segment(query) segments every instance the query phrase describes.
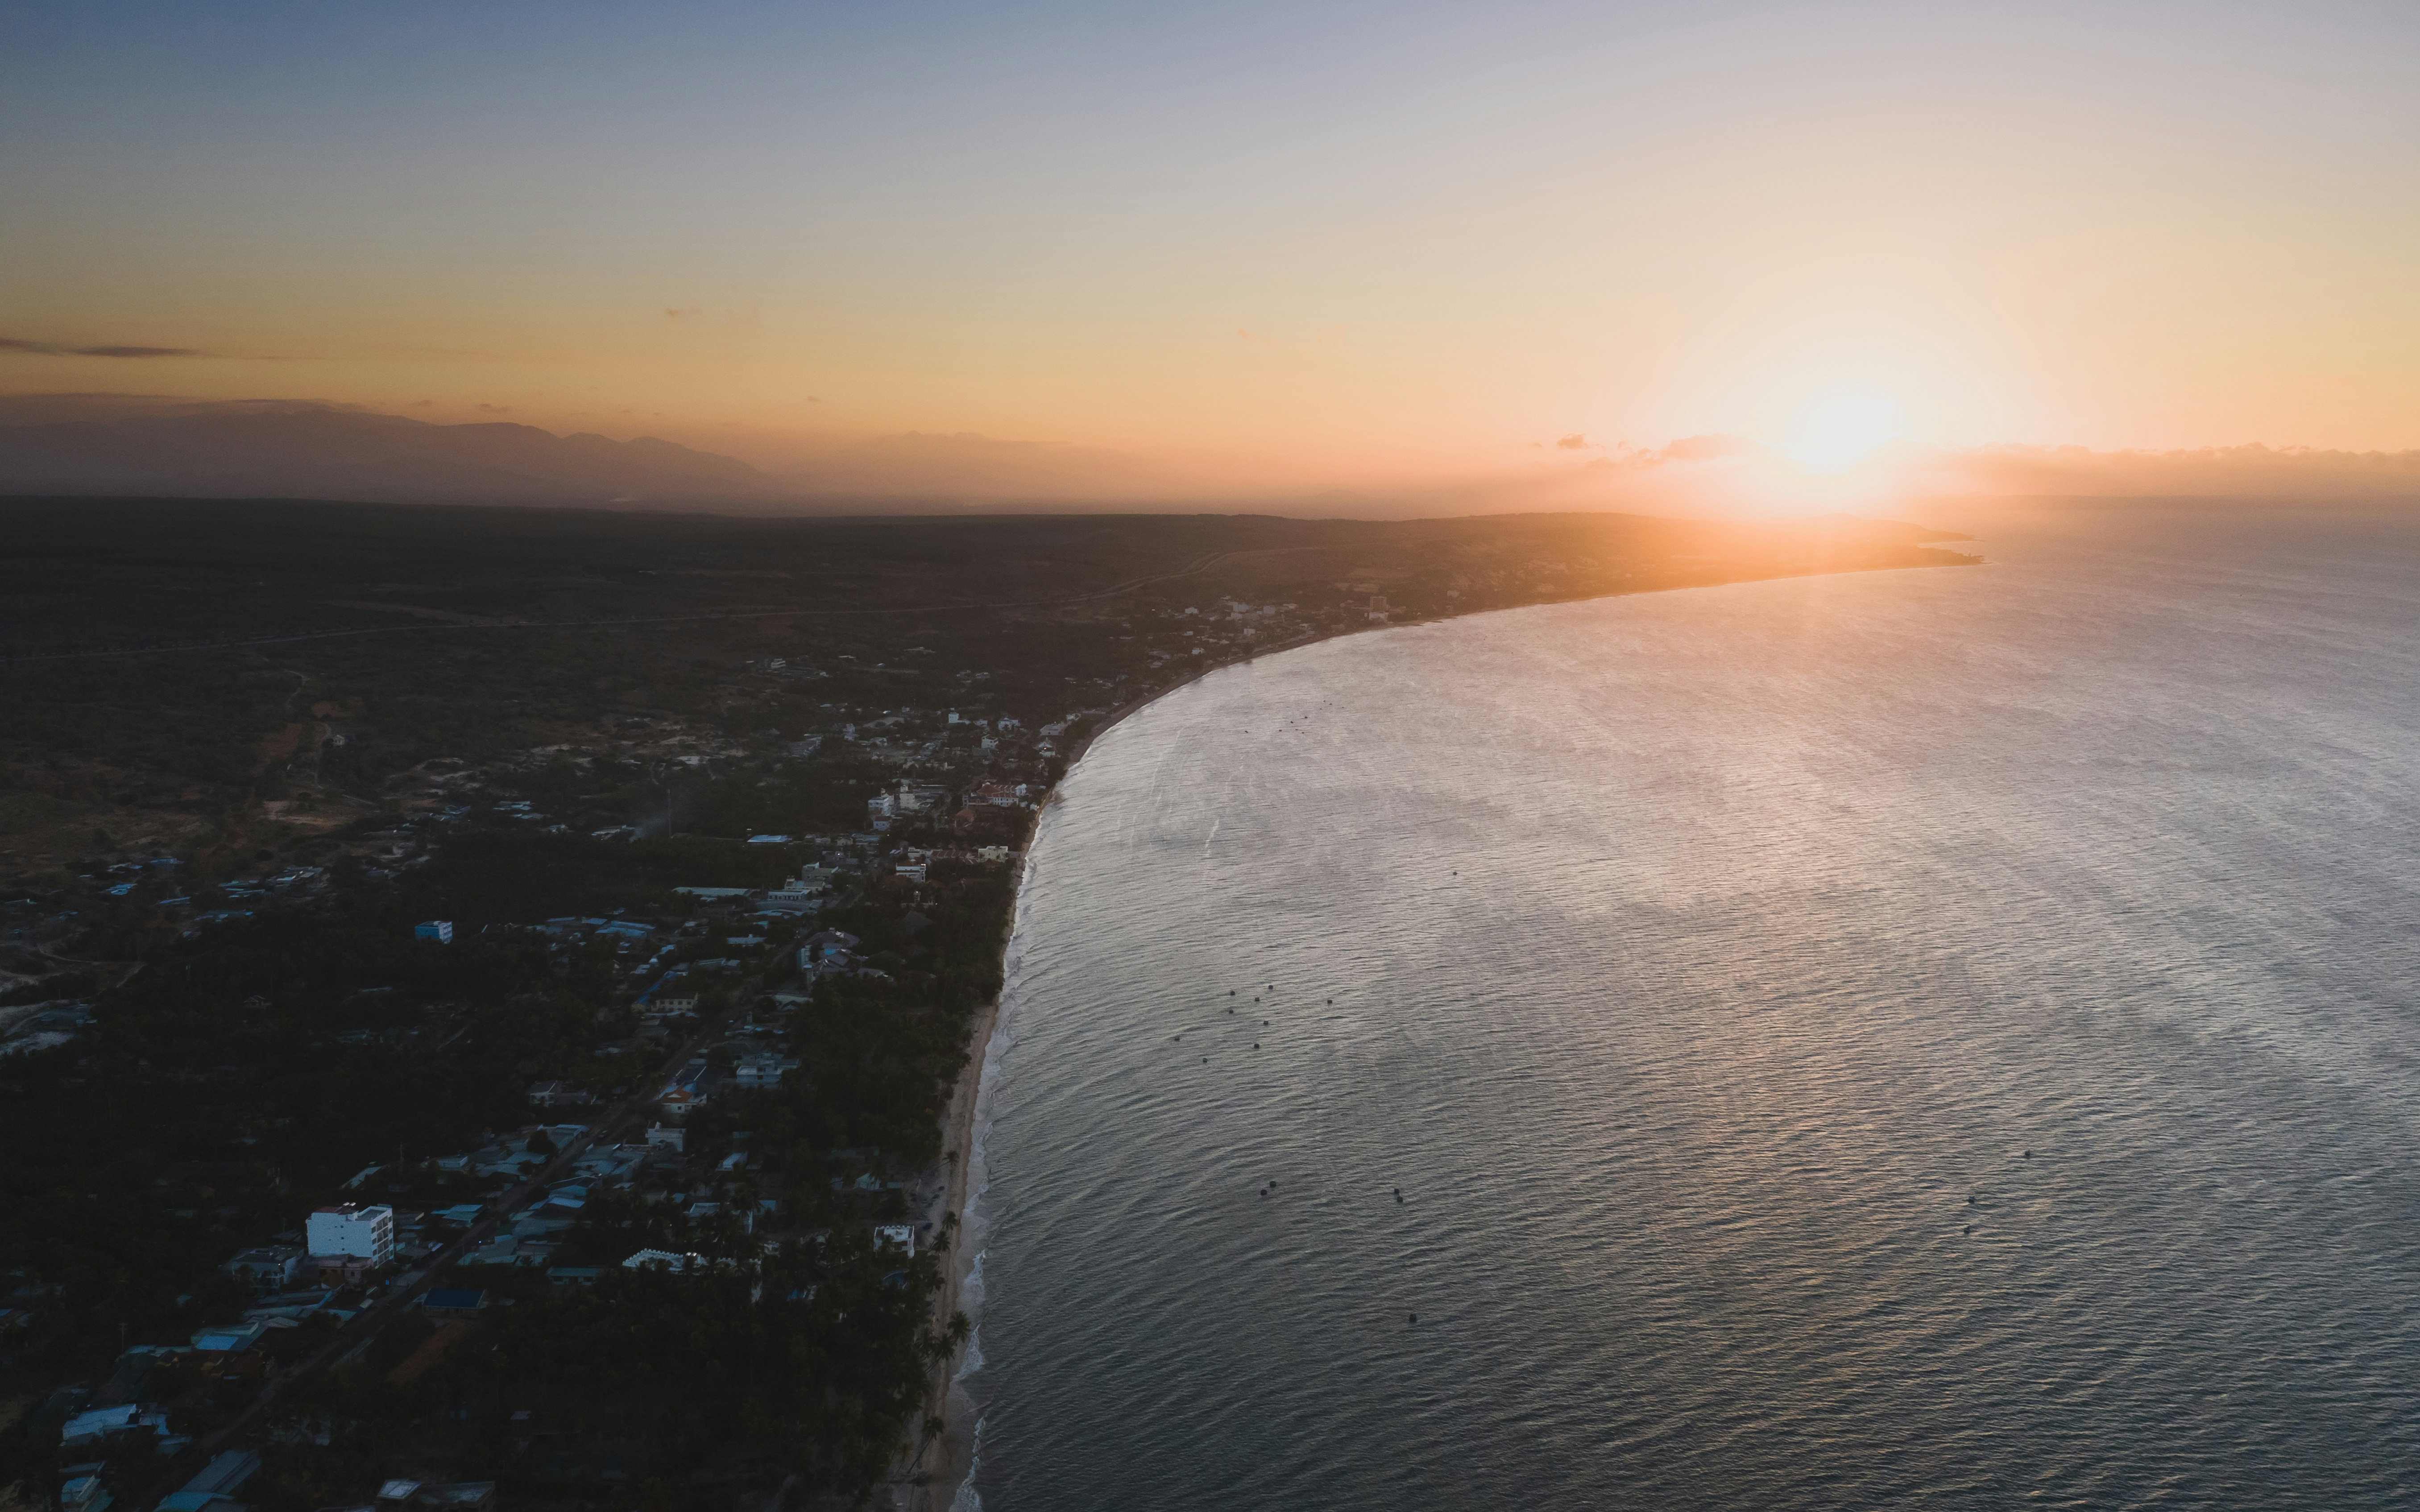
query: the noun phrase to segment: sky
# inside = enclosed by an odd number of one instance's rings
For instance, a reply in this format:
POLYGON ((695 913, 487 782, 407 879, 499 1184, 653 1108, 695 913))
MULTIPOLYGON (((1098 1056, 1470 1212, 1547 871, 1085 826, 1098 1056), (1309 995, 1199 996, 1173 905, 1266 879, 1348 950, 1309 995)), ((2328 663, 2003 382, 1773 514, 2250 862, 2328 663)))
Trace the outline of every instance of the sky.
POLYGON ((427 418, 662 436, 777 466, 903 434, 1022 446, 1105 486, 1183 491, 1419 486, 1425 480, 1608 473, 1692 437, 1741 437, 1821 477, 1893 438, 1932 446, 2420 448, 2420 6, 2403 3, 1466 3, 1224 0, 1218 6, 970 3, 127 4, 85 0, 0 8, 0 392, 316 399, 427 418))

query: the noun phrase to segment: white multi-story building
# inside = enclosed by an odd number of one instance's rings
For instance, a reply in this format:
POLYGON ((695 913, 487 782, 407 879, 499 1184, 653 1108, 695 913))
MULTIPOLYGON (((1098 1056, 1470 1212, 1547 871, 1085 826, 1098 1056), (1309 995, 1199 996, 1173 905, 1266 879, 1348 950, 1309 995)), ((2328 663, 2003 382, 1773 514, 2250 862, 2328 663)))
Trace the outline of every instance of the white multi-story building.
POLYGON ((383 1267, 394 1256, 394 1211, 388 1207, 347 1203, 320 1208, 309 1216, 306 1232, 307 1249, 315 1263, 343 1257, 367 1261, 372 1269, 383 1267))

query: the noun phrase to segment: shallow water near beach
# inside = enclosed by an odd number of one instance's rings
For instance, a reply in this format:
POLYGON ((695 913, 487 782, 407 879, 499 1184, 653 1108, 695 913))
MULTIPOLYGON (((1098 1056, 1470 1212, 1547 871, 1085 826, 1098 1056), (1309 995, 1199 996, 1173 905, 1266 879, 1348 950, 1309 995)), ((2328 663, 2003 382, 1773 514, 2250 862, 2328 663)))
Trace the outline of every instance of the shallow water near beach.
POLYGON ((965 1412, 981 1419, 980 1464, 959 1504, 1019 1509, 2020 1506, 2389 1507, 2420 1500, 2420 530, 2395 518, 2114 511, 1973 524, 1990 565, 1759 583, 1544 608, 1355 637, 1214 673, 1109 732, 1071 776, 1035 841, 982 1112, 965 1412))

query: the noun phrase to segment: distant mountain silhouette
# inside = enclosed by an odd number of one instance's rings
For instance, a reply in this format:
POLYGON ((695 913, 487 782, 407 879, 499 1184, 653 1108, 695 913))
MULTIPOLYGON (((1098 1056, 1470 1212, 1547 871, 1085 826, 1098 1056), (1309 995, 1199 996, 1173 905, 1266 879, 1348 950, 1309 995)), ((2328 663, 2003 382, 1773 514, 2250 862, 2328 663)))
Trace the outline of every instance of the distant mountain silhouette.
POLYGON ((559 436, 533 426, 507 423, 445 424, 306 403, 180 405, 164 411, 0 425, 0 492, 18 494, 137 494, 196 497, 309 497, 403 502, 531 502, 662 504, 756 501, 790 495, 797 490, 738 460, 644 436, 625 442, 588 433, 559 436))

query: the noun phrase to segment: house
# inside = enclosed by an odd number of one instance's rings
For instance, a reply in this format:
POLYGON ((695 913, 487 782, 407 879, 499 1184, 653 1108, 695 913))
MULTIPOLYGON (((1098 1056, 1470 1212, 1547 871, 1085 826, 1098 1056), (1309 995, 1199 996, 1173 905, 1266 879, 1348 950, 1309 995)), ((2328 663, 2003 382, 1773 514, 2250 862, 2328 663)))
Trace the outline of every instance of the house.
POLYGON ((975 856, 979 862, 993 864, 1004 863, 1009 860, 1012 854, 1008 846, 1001 845, 988 845, 976 848, 975 856))
POLYGON ((70 1416, 61 1427, 61 1447, 91 1445, 147 1428, 164 1436, 168 1428, 165 1412, 156 1411, 146 1412, 135 1403, 92 1410, 70 1416))
POLYGON ((512 1266, 527 1263, 520 1254, 520 1242, 514 1235, 503 1234, 493 1238, 480 1247, 464 1253, 456 1263, 461 1266, 512 1266))
POLYGON ((220 1325, 205 1329, 191 1335, 192 1347, 197 1353, 240 1353, 256 1346, 266 1330, 266 1321, 256 1320, 240 1324, 220 1325))
POLYGON ((706 1105, 710 1099, 694 1081, 674 1083, 663 1089, 658 1100, 658 1105, 664 1117, 677 1122, 685 1119, 693 1109, 706 1105))
POLYGON ((1017 786, 996 779, 987 779, 976 785, 969 794, 970 804, 979 803, 998 807, 1014 807, 1019 795, 1017 786))
POLYGON ((423 1311, 434 1319, 474 1320, 488 1304, 485 1290, 437 1288, 424 1294, 419 1304, 423 1311))
POLYGON ((706 1262, 702 1256, 694 1253, 678 1253, 645 1247, 622 1261, 624 1268, 634 1269, 660 1268, 678 1273, 703 1268, 706 1262))
POLYGON ((659 1125, 650 1125, 646 1134, 646 1145, 651 1149, 668 1149, 675 1152, 684 1152, 686 1132, 683 1128, 659 1125))
POLYGON ((280 1289, 293 1281, 304 1258, 304 1253, 300 1247, 272 1245, 252 1248, 239 1253, 221 1267, 224 1272, 262 1290, 280 1289))
POLYGON ((60 1512, 104 1512, 113 1503, 114 1497, 104 1487, 99 1473, 88 1473, 67 1480, 62 1486, 59 1497, 60 1512))
POLYGON ((800 970, 811 971, 825 964, 843 965, 860 942, 858 937, 841 931, 823 931, 810 937, 797 954, 800 970))
POLYGON ((786 912, 807 912, 821 907, 820 895, 829 884, 830 874, 820 864, 802 868, 798 875, 787 881, 783 888, 767 890, 758 901, 760 909, 786 912))
POLYGON ((911 1258, 915 1251, 915 1231, 912 1226, 878 1226, 875 1230, 876 1237, 879 1244, 901 1246, 911 1258))
POLYGON ((365 1272, 385 1266, 394 1257, 395 1212, 390 1207, 346 1203, 322 1207, 310 1214, 306 1227, 306 1243, 310 1263, 322 1269, 349 1269, 343 1264, 348 1258, 363 1262, 360 1269, 365 1272))
POLYGON ((735 1083, 740 1089, 768 1089, 778 1088, 786 1072, 799 1069, 800 1062, 797 1057, 779 1057, 768 1056, 755 1056, 741 1059, 735 1069, 735 1083))
POLYGON ((585 1104, 593 1100, 589 1094, 571 1083, 560 1080, 544 1080, 533 1085, 528 1094, 531 1104, 541 1109, 561 1105, 585 1104))
POLYGON ((415 924, 413 933, 415 939, 452 944, 454 936, 454 927, 452 921, 433 920, 415 924))
MULTIPOLYGON (((217 1455, 203 1470, 160 1504, 166 1508, 178 1498, 198 1498, 208 1500, 228 1500, 259 1470, 260 1455, 256 1451, 229 1450, 217 1455)), ((203 1502, 194 1504, 196 1511, 203 1502)))

